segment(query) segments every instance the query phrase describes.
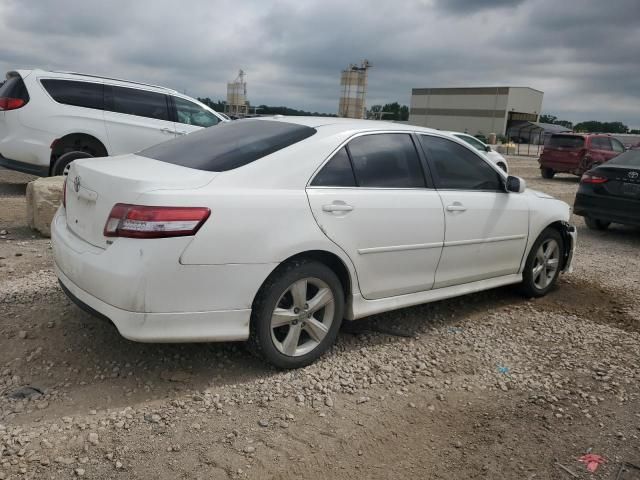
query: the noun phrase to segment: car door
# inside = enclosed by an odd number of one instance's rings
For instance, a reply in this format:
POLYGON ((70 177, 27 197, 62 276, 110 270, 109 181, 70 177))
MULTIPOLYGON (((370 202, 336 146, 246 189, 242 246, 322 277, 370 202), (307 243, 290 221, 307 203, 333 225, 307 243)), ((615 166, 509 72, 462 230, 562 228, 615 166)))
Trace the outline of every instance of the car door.
POLYGON ((603 163, 614 157, 616 155, 613 150, 610 139, 609 137, 601 136, 595 136, 590 138, 590 147, 589 151, 591 159, 590 165, 588 165, 589 169, 594 164, 598 164, 603 163))
POLYGON ((187 134, 201 129, 216 125, 222 120, 212 112, 194 102, 175 96, 171 96, 175 109, 176 131, 177 135, 187 134))
POLYGON ((110 144, 109 152, 113 155, 134 152, 176 137, 175 125, 170 116, 169 101, 168 96, 162 93, 140 89, 109 85, 105 85, 105 111, 104 118, 110 144))
POLYGON ((425 151, 434 182, 443 202, 445 221, 445 235, 442 255, 436 274, 434 288, 438 288, 516 273, 519 269, 528 237, 529 215, 528 201, 525 195, 505 192, 503 177, 489 161, 466 146, 446 138, 429 135, 419 135, 420 142, 425 151))
POLYGON ((410 133, 376 133, 357 136, 339 149, 310 182, 307 192, 313 214, 322 231, 349 256, 355 267, 361 292, 365 299, 375 299, 428 290, 433 286, 436 268, 441 254, 444 231, 442 203, 438 194, 428 182, 423 170, 423 161, 420 157, 410 133))

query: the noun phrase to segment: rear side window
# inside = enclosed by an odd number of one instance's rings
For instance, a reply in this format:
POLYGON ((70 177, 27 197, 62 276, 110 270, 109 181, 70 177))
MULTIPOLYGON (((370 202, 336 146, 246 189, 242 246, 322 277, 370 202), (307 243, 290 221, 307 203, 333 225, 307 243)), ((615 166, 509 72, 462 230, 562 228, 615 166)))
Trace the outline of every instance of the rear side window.
POLYGON ((310 185, 314 186, 343 187, 355 187, 356 183, 352 167, 346 148, 343 147, 330 159, 316 176, 310 185))
POLYGON ((45 89, 56 102, 63 104, 102 110, 104 105, 103 85, 95 83, 65 80, 49 79, 42 79, 41 83, 45 89))
POLYGON ((572 135, 552 135, 549 140, 548 146, 554 148, 582 148, 584 145, 584 137, 572 135))
POLYGON ((418 155, 410 135, 406 134, 374 134, 358 137, 349 142, 348 147, 358 187, 399 188, 418 188, 426 186, 424 176, 418 155))
POLYGON ((226 122, 213 129, 204 129, 142 150, 138 155, 173 164, 201 170, 219 172, 231 170, 248 164, 303 140, 317 132, 314 128, 280 121, 250 120, 239 120, 232 122, 226 122))
POLYGON ((625 150, 624 146, 621 142, 616 139, 611 138, 610 140, 612 145, 613 150, 617 152, 624 152, 625 150))
POLYGON ((608 137, 592 137, 591 140, 590 145, 591 143, 591 148, 598 150, 612 150, 611 143, 608 137))
POLYGON ((114 86, 105 86, 106 97, 105 110, 120 113, 162 120, 169 120, 168 100, 166 95, 159 93, 130 88, 114 86))
POLYGON ((436 188, 443 189, 470 190, 487 190, 496 191, 503 190, 501 177, 485 160, 467 148, 452 141, 444 138, 432 136, 420 135, 419 137, 435 176, 436 188))
POLYGON ((19 76, 10 76, 0 87, 0 98, 14 98, 23 100, 25 103, 29 101, 29 95, 25 85, 21 77, 19 76))

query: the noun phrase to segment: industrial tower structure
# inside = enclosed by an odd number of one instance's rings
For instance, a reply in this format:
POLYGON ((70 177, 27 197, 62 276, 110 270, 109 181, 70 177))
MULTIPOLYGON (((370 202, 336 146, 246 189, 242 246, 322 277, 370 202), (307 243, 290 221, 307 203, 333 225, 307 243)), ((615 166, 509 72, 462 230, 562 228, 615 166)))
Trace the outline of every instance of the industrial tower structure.
POLYGON ((248 111, 247 94, 247 89, 245 79, 245 72, 240 69, 237 77, 234 81, 227 84, 227 99, 225 113, 234 117, 241 117, 247 115, 248 111))
POLYGON ((338 116, 343 117, 361 119, 366 118, 366 101, 367 79, 367 70, 372 67, 369 61, 364 59, 359 66, 356 64, 350 64, 348 68, 342 71, 341 76, 341 88, 342 92, 339 102, 339 107, 338 116))

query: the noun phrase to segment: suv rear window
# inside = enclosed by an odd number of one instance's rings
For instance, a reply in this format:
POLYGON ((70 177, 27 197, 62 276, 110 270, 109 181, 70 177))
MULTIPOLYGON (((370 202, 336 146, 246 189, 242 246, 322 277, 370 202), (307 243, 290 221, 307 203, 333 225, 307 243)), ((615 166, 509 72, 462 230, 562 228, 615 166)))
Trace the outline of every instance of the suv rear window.
POLYGON ((48 79, 42 79, 41 82, 44 88, 56 102, 63 104, 101 110, 104 106, 104 98, 103 91, 104 87, 102 84, 79 81, 48 79))
POLYGON ((204 129, 176 139, 162 143, 140 151, 138 155, 173 164, 200 170, 219 172, 231 170, 248 164, 305 139, 316 133, 315 128, 278 121, 250 120, 238 120, 233 122, 223 123, 212 129, 204 129))
POLYGON ((582 148, 584 145, 584 137, 572 135, 552 135, 547 146, 554 148, 582 148))
POLYGON ((0 85, 0 97, 23 99, 25 103, 29 101, 29 95, 25 85, 21 77, 19 76, 10 76, 4 83, 0 85))

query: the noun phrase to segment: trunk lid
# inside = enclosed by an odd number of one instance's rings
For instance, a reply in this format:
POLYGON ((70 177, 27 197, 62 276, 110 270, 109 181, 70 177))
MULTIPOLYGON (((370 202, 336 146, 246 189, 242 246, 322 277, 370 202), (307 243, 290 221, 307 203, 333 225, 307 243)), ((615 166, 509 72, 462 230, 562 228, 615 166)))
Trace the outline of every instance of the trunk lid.
POLYGON ((111 210, 116 203, 126 203, 135 204, 141 194, 154 190, 184 190, 201 188, 211 182, 218 173, 196 170, 131 154, 121 156, 93 159, 83 159, 74 161, 71 165, 67 176, 66 195, 66 212, 68 228, 76 235, 96 247, 107 248, 107 238, 103 233, 104 227, 111 210))
POLYGON ((629 198, 631 199, 640 200, 640 169, 626 166, 608 165, 599 167, 592 172, 598 176, 606 177, 609 180, 605 183, 594 186, 594 190, 597 190, 597 193, 611 196, 629 198))

